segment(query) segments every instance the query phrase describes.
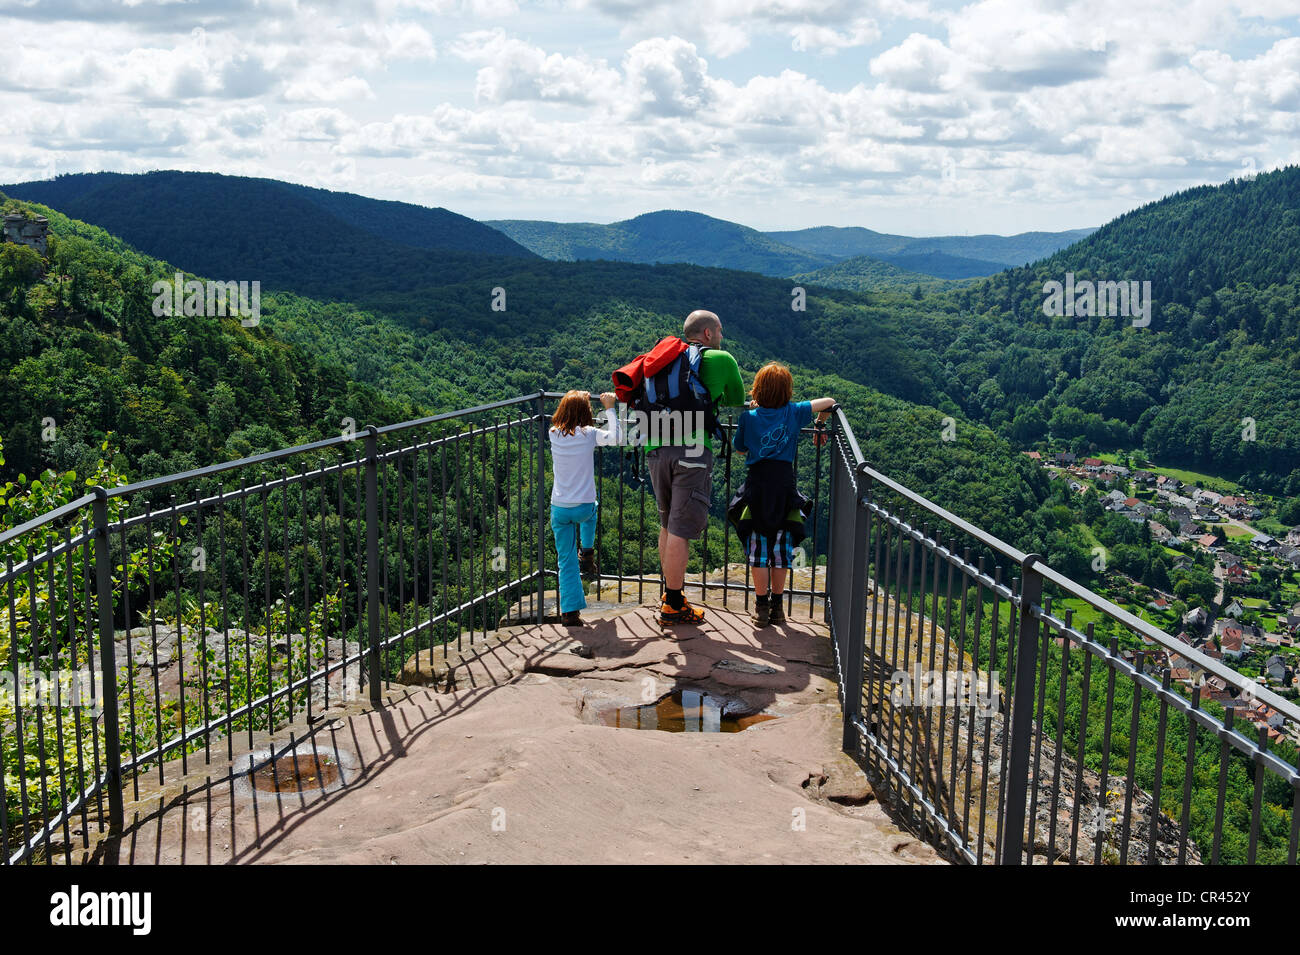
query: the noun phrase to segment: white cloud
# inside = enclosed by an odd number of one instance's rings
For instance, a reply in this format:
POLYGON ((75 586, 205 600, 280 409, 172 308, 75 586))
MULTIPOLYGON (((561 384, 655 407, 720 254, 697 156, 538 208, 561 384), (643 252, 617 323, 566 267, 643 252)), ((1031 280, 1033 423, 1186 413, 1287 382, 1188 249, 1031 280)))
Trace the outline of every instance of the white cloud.
POLYGON ((871 43, 880 38, 881 33, 875 21, 868 18, 861 18, 852 22, 846 30, 842 31, 830 26, 809 23, 796 25, 791 28, 792 48, 796 51, 809 51, 823 53, 833 53, 846 48, 862 46, 871 43))
POLYGON ((479 31, 461 36, 451 49, 455 55, 468 62, 482 65, 476 76, 475 94, 479 102, 498 103, 513 100, 537 100, 576 103, 593 103, 604 98, 619 81, 618 73, 608 68, 603 60, 594 61, 582 56, 566 56, 555 53, 548 54, 542 49, 506 35, 504 29, 479 31))
POLYGON ((333 143, 356 128, 356 123, 344 112, 335 108, 308 108, 282 114, 279 120, 279 127, 285 139, 301 141, 329 142, 333 143))
POLYGON ((627 105, 631 112, 655 116, 687 115, 698 111, 710 104, 714 97, 713 83, 707 75, 707 62, 699 56, 693 43, 675 36, 642 41, 629 49, 623 60, 623 67, 630 96, 627 105))
POLYGON ((893 87, 914 92, 930 92, 942 90, 948 82, 948 73, 955 57, 945 44, 930 36, 919 33, 912 33, 900 44, 875 57, 870 64, 870 72, 893 87))

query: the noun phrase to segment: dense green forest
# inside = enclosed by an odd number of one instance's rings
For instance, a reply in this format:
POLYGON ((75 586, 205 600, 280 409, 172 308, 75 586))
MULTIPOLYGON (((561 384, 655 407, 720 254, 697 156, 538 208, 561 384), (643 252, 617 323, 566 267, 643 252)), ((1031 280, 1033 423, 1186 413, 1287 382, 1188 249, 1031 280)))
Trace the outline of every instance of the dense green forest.
POLYGON ((1300 241, 1300 167, 1177 194, 1119 218, 1076 245, 1030 267, 1013 269, 944 297, 924 329, 908 336, 909 349, 931 348, 945 381, 961 384, 948 392, 966 413, 1025 446, 1050 435, 1089 448, 1142 448, 1158 462, 1196 467, 1236 479, 1242 484, 1292 496, 1300 494, 1300 269, 1295 251, 1300 241), (1134 327, 1129 317, 1050 317, 1044 314, 1044 282, 1065 280, 1067 271, 1078 281, 1150 281, 1153 310, 1149 327, 1134 327), (1244 439, 1246 418, 1254 423, 1254 440, 1244 439))
POLYGON ((877 290, 897 290, 931 292, 953 287, 957 284, 970 284, 971 280, 953 280, 936 278, 932 275, 914 271, 868 256, 855 256, 815 270, 793 276, 793 280, 813 285, 865 293, 877 290))
MULTIPOLYGON (((6 242, 0 261, 0 347, 2 430, 10 474, 34 474, 44 469, 89 471, 105 435, 112 431, 123 464, 133 476, 153 476, 338 433, 342 419, 392 421, 416 416, 416 403, 390 397, 268 334, 266 327, 243 327, 238 317, 215 318, 153 315, 153 281, 172 277, 174 268, 139 253, 103 231, 42 207, 53 231, 46 274, 34 250, 6 242)), ((6 212, 26 207, 12 199, 3 203, 6 212)))

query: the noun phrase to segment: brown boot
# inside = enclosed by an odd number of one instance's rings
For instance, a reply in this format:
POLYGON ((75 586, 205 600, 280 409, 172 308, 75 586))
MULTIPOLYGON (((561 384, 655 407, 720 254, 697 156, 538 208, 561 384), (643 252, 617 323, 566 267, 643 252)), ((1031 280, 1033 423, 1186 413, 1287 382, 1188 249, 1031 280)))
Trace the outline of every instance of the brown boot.
POLYGON ((783 595, 779 594, 773 594, 770 599, 770 609, 769 620, 772 625, 780 625, 786 623, 786 617, 784 605, 783 595))

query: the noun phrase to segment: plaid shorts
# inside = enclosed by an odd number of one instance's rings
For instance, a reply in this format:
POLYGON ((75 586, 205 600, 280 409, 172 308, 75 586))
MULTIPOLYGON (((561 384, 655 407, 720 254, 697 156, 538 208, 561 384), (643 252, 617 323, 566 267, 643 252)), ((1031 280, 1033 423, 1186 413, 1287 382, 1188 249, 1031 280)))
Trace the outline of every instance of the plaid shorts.
POLYGON ((788 533, 782 529, 771 538, 756 531, 750 533, 747 545, 747 563, 752 567, 790 568, 792 560, 792 546, 788 533))

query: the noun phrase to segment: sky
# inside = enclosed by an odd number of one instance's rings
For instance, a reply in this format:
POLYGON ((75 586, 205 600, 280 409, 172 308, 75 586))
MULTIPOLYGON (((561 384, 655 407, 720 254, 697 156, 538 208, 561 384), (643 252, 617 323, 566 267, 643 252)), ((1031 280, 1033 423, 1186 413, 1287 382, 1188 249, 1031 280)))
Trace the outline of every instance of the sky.
POLYGON ((920 0, 0 0, 0 183, 85 171, 199 170, 266 177, 446 208, 479 219, 511 218, 609 222, 660 209, 689 209, 766 230, 853 225, 909 235, 999 233, 1088 227, 1181 189, 1300 162, 1300 0, 984 0, 967 4, 920 0))

